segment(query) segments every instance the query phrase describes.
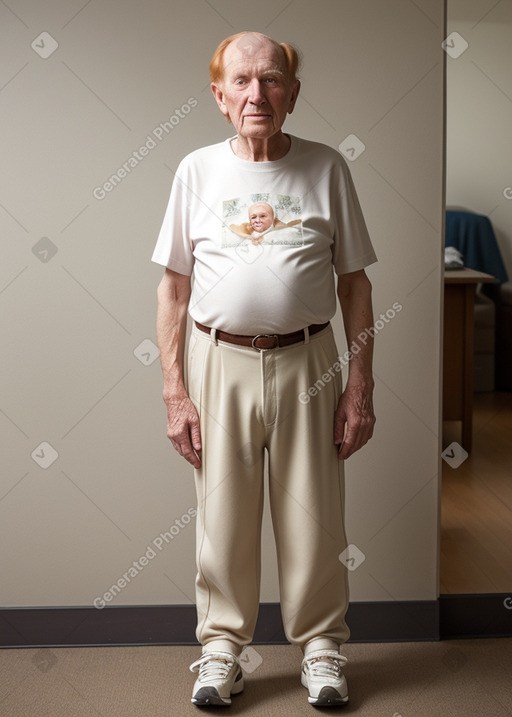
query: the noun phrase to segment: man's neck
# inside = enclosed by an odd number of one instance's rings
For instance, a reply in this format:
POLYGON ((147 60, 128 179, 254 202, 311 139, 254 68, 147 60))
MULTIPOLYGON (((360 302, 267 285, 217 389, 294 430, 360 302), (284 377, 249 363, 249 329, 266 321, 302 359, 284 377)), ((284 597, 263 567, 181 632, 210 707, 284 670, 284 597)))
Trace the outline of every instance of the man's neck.
POLYGON ((291 142, 290 138, 281 131, 269 138, 264 139, 243 137, 239 135, 231 142, 231 146, 232 150, 236 156, 242 159, 255 162, 273 161, 281 158, 286 155, 290 148, 291 142))

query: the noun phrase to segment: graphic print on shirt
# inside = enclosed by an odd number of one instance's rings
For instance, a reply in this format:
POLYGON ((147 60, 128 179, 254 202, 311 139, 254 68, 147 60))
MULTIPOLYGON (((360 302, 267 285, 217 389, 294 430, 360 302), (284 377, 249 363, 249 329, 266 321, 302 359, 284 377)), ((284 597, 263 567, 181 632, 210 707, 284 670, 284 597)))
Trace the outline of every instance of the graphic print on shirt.
POLYGON ((302 210, 300 197, 268 193, 258 193, 237 197, 223 202, 223 214, 222 247, 228 247, 241 248, 247 246, 281 245, 300 246, 304 244, 302 225, 302 210))

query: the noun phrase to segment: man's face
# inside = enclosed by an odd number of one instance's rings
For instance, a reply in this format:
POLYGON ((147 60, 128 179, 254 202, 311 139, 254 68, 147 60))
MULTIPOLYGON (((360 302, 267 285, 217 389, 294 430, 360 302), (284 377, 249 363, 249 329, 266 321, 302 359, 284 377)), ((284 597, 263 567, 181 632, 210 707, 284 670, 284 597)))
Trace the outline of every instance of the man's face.
POLYGON ((279 132, 288 113, 293 111, 300 85, 299 81, 289 82, 284 58, 281 49, 268 38, 249 32, 237 41, 233 41, 226 49, 224 55, 224 77, 219 84, 212 83, 212 89, 219 107, 225 116, 230 118, 239 136, 256 139, 267 139, 279 132))
POLYGON ((267 203, 258 203, 249 208, 249 217, 250 223, 252 227, 256 232, 261 233, 271 227, 274 217, 272 208, 267 203))

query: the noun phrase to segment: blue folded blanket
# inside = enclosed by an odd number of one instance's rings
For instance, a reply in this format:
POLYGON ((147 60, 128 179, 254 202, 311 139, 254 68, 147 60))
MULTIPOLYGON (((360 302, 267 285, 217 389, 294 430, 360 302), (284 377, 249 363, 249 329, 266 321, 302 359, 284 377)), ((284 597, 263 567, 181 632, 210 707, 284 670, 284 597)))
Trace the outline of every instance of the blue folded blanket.
POLYGON ((464 265, 469 268, 487 273, 495 277, 500 284, 508 281, 508 276, 491 222, 486 216, 466 212, 447 210, 446 215, 445 247, 454 247, 464 256, 464 265))

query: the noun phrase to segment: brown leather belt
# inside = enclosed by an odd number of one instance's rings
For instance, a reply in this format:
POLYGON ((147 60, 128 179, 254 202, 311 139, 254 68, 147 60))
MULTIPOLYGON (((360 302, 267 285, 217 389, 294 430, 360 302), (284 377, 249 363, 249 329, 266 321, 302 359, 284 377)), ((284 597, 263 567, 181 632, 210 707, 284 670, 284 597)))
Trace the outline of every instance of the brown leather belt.
MULTIPOLYGON (((241 346, 251 347, 257 350, 268 350, 291 345, 305 340, 304 330, 301 330, 283 335, 273 334, 259 334, 255 336, 238 335, 218 330, 216 332, 216 339, 225 342, 241 346)), ((329 326, 329 322, 321 324, 313 324, 308 327, 309 335, 317 333, 329 326)), ((196 327, 209 335, 212 329, 195 321, 196 327)))

